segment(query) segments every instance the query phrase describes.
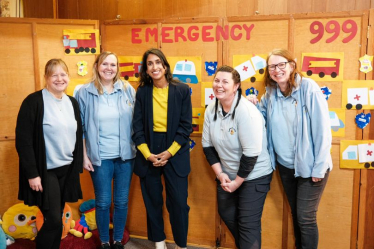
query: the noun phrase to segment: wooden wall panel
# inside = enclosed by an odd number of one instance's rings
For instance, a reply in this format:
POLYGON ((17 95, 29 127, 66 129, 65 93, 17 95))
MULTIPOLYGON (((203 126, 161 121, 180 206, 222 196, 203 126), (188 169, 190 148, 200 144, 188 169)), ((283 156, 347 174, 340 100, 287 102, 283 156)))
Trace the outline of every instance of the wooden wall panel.
POLYGON ((255 11, 258 10, 261 12, 264 9, 260 8, 262 7, 261 3, 257 3, 259 2, 255 0, 229 0, 231 1, 226 0, 226 13, 223 17, 234 16, 251 16, 255 15, 255 11))
POLYGON ((18 182, 19 175, 18 156, 15 147, 15 143, 14 139, 9 141, 0 141, 0 175, 2 176, 1 181, 1 192, 0 190, 1 195, 0 210, 0 215, 3 216, 4 212, 10 207, 15 204, 19 202, 18 199, 18 191, 19 187, 18 182))
POLYGON ((23 4, 24 16, 26 18, 54 18, 54 16, 53 1, 49 0, 23 0, 23 4))
POLYGON ((122 20, 157 18, 202 17, 218 17, 241 16, 254 16, 256 11, 261 15, 293 13, 328 12, 359 10, 369 9, 374 7, 374 3, 370 0, 315 0, 311 1, 303 0, 299 1, 293 0, 215 0, 194 0, 190 1, 174 0, 167 1, 167 0, 156 1, 148 0, 119 0, 115 1, 95 0, 67 0, 61 1, 55 0, 51 1, 47 0, 24 0, 24 7, 25 17, 49 18, 53 18, 53 3, 58 4, 58 18, 67 19, 96 19, 102 21, 115 19, 117 15, 121 15, 122 20))
POLYGON ((79 1, 75 0, 65 0, 63 1, 58 1, 58 18, 63 19, 79 19, 79 14, 80 10, 79 1))
MULTIPOLYGON (((33 62, 34 56, 33 52, 32 25, 29 23, 14 23, 0 22, 0 45, 0 61, 2 68, 0 71, 0 78, 3 83, 0 92, 0 121, 2 125, 0 127, 0 136, 3 140, 5 137, 14 138, 16 120, 19 108, 24 98, 34 90, 35 81, 34 78, 34 67, 33 62), (22 71, 22 77, 19 76, 22 71)), ((11 20, 11 18, 5 18, 1 20, 11 20)))

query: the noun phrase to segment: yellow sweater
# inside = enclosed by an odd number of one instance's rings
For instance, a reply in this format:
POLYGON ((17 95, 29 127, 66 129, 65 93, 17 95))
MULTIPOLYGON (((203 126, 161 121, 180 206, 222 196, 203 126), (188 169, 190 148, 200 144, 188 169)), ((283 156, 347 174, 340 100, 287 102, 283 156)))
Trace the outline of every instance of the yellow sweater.
MULTIPOLYGON (((163 88, 158 88, 153 85, 153 132, 167 132, 167 113, 168 99, 168 95, 169 87, 163 88)), ((143 143, 136 147, 141 151, 141 152, 146 159, 152 154, 149 149, 147 144, 143 143)), ((182 146, 175 141, 173 143, 167 150, 173 156, 176 154, 181 147, 182 146)))

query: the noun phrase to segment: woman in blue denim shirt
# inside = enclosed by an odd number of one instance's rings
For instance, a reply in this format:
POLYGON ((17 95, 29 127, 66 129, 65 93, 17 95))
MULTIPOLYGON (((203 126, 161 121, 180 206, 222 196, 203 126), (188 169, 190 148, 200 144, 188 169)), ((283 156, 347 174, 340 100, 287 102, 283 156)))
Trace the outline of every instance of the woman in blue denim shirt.
POLYGON ((94 186, 96 202, 96 221, 103 248, 111 248, 109 242, 109 217, 112 195, 112 179, 113 181, 113 196, 114 202, 113 225, 113 242, 112 249, 125 248, 121 243, 127 218, 129 189, 134 166, 135 148, 131 139, 132 131, 132 124, 135 95, 135 91, 129 83, 120 80, 118 58, 114 53, 108 52, 102 52, 97 58, 93 67, 93 77, 92 82, 80 88, 77 95, 78 102, 80 106, 83 127, 84 159, 83 167, 90 172, 94 186))
MULTIPOLYGON (((292 213, 295 237, 295 244, 297 249, 316 249, 318 245, 318 231, 316 215, 321 197, 328 179, 329 173, 332 168, 332 164, 330 152, 332 139, 329 114, 327 102, 319 87, 315 81, 304 77, 298 71, 296 62, 293 55, 288 50, 276 49, 271 52, 267 59, 267 66, 264 78, 266 91, 257 106, 266 119, 269 151, 272 163, 278 166, 281 179, 292 213)), ((250 99, 253 103, 257 104, 257 99, 250 99)))

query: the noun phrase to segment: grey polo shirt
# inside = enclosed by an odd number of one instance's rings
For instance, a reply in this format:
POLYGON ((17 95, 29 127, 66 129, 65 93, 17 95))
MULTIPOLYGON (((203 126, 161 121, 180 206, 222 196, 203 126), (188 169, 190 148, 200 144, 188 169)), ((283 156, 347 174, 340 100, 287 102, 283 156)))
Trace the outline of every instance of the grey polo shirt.
POLYGON ((203 132, 202 143, 203 147, 214 147, 218 154, 221 162, 222 170, 228 175, 231 180, 235 179, 238 171, 242 154, 248 157, 259 156, 253 170, 245 180, 252 180, 270 174, 273 170, 271 166, 270 158, 267 148, 267 142, 265 125, 265 121, 262 115, 254 105, 248 101, 242 96, 238 106, 237 106, 234 119, 232 119, 232 114, 237 101, 238 95, 235 96, 231 109, 224 117, 222 111, 222 105, 218 103, 217 118, 214 122, 215 104, 213 101, 207 108, 205 112, 203 132))

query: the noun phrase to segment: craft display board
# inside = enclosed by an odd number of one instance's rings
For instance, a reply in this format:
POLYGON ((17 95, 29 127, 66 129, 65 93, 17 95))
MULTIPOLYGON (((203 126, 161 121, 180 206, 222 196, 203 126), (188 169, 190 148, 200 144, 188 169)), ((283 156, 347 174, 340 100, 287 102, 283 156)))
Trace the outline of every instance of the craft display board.
MULTIPOLYGON (((265 92, 262 80, 266 54, 275 48, 286 48, 294 52, 299 67, 309 77, 315 78, 320 87, 328 86, 332 93, 327 102, 332 110, 342 109, 342 98, 343 80, 365 80, 365 75, 359 72, 359 58, 366 53, 372 55, 374 42, 367 44, 367 28, 369 23, 374 23, 374 16, 367 11, 298 15, 256 16, 249 18, 238 17, 218 18, 189 18, 160 20, 104 21, 100 30, 102 50, 115 52, 120 57, 122 78, 127 77, 132 85, 137 88, 137 76, 140 66, 140 57, 149 48, 160 48, 168 58, 174 74, 191 87, 195 133, 190 137, 197 143, 191 154, 191 173, 189 177, 189 193, 190 217, 188 243, 215 246, 218 239, 222 247, 234 247, 233 238, 217 214, 216 187, 215 176, 205 158, 201 145, 201 135, 203 115, 206 102, 210 95, 209 87, 214 77, 205 69, 205 62, 230 65, 243 71, 242 93, 253 87, 258 90, 258 98, 265 92)), ((23 19, 1 18, 0 23, 0 35, 7 39, 0 39, 1 64, 0 77, 5 82, 0 93, 0 120, 2 124, 0 131, 0 174, 4 176, 2 180, 2 190, 13 195, 4 195, 0 207, 0 214, 17 201, 16 190, 18 183, 18 158, 14 145, 14 131, 17 114, 22 100, 30 93, 43 88, 44 65, 51 58, 61 58, 69 65, 71 82, 79 83, 90 78, 95 55, 66 55, 62 41, 63 30, 82 29, 98 29, 98 21, 23 19), (77 75, 77 61, 87 60, 88 74, 84 77, 77 75)), ((340 140, 367 140, 373 136, 372 127, 363 131, 356 127, 354 120, 357 110, 345 110, 345 132, 333 137, 332 155, 334 167, 323 195, 318 214, 321 248, 356 248, 356 243, 365 232, 365 208, 365 204, 367 182, 361 185, 360 173, 366 175, 366 170, 339 169, 340 140)), ((266 201, 262 221, 262 248, 293 248, 293 231, 289 208, 276 171, 266 201)), ((132 235, 147 236, 145 211, 138 177, 134 176, 132 180, 127 227, 132 235)), ((80 178, 85 200, 95 198, 89 173, 85 172, 80 178)), ((167 239, 173 239, 167 211, 165 205, 164 216, 167 239)), ((77 204, 71 205, 77 218, 77 204)), ((368 73, 366 79, 372 79, 372 73, 368 73)))
MULTIPOLYGON (((17 115, 21 104, 25 97, 31 93, 44 87, 44 67, 47 61, 52 58, 61 58, 66 62, 70 72, 70 79, 80 79, 85 78, 87 82, 91 76, 91 70, 95 57, 94 55, 77 56, 67 56, 64 54, 63 37, 63 29, 99 29, 98 21, 32 19, 0 18, 0 61, 3 66, 0 72, 0 77, 3 83, 0 92, 0 101, 1 105, 0 112, 1 121, 0 132, 0 170, 2 190, 2 200, 0 204, 0 214, 17 202, 18 184, 18 157, 15 147, 15 128, 17 115), (88 62, 88 68, 89 72, 87 76, 83 77, 77 74, 77 61, 84 60, 88 62)), ((81 176, 81 183, 84 194, 84 198, 94 198, 89 174, 87 172, 81 176)), ((78 210, 79 202, 71 205, 75 217, 79 217, 78 210)))
MULTIPOLYGON (((124 58, 137 58, 142 56, 144 52, 150 48, 162 48, 170 64, 173 75, 178 75, 176 71, 186 74, 185 78, 177 76, 181 79, 190 79, 190 83, 186 83, 192 88, 192 105, 194 109, 196 124, 201 130, 204 111, 201 104, 201 81, 212 82, 213 77, 207 75, 203 65, 205 61, 217 61, 221 64, 221 56, 220 42, 203 42, 202 30, 208 28, 212 34, 221 19, 215 18, 207 18, 205 19, 183 19, 169 20, 162 22, 143 20, 143 23, 131 23, 122 21, 106 22, 102 25, 102 45, 104 50, 108 50, 116 53, 124 58), (183 65, 187 60, 188 64, 190 71, 185 70, 187 65, 183 65), (183 70, 178 70, 178 63, 183 70), (193 25, 193 31, 188 29, 193 25), (178 41, 184 41, 181 45, 178 41)), ((190 243, 210 245, 214 245, 216 238, 216 206, 214 174, 207 163, 202 150, 200 135, 194 135, 190 138, 196 141, 196 145, 191 153, 191 173, 189 177, 189 194, 188 203, 190 207, 189 238, 190 243)), ((146 214, 140 189, 139 177, 135 176, 132 181, 128 219, 127 225, 132 234, 146 236, 146 214)), ((167 210, 164 205, 165 232, 168 240, 173 238, 167 210)), ((131 81, 132 85, 137 89, 138 81, 131 81)), ((129 70, 136 71, 136 67, 129 67, 129 70)), ((140 61, 133 61, 134 65, 140 61)))
MULTIPOLYGON (((327 70, 323 80, 318 72, 305 70, 305 76, 315 78, 320 87, 327 86, 332 92, 328 101, 330 108, 341 109, 342 79, 361 79, 363 75, 358 72, 358 59, 364 52, 368 12, 352 12, 333 14, 264 16, 247 18, 239 17, 230 17, 222 20, 200 19, 156 20, 152 21, 142 20, 143 24, 120 22, 105 22, 102 27, 104 49, 113 51, 121 55, 140 56, 147 48, 156 47, 161 48, 170 61, 175 61, 174 57, 184 58, 201 57, 201 65, 194 64, 196 68, 200 67, 202 77, 197 84, 189 84, 192 89, 192 100, 194 109, 204 107, 209 87, 212 81, 212 76, 208 76, 203 64, 210 61, 218 61, 218 66, 225 64, 236 67, 240 73, 240 66, 244 65, 245 73, 242 84, 243 93, 253 87, 257 90, 259 98, 264 92, 263 77, 263 62, 268 52, 276 48, 286 48, 294 52, 300 69, 304 60, 307 65, 307 59, 319 60, 318 56, 324 58, 333 56, 333 62, 312 62, 319 67, 340 64, 339 71, 336 76, 327 70), (188 34, 196 34, 196 41, 188 34)), ((339 139, 361 139, 354 122, 355 111, 342 110, 345 114, 345 132, 338 137, 333 138, 332 154, 334 162, 334 170, 331 175, 320 206, 319 221, 322 231, 334 231, 334 236, 324 236, 324 232, 320 232, 320 247, 325 247, 331 243, 339 244, 339 248, 350 248, 350 237, 355 237, 354 233, 357 228, 357 220, 351 214, 356 212, 358 200, 353 198, 357 192, 354 170, 339 170, 339 139), (335 191, 336 187, 344 190, 344 196, 335 191), (343 186, 339 179, 345 179, 343 186), (345 229, 333 229, 337 226, 345 229), (334 238, 341 238, 338 242, 334 238)), ((293 243, 293 230, 287 203, 277 173, 275 173, 266 202, 262 221, 263 225, 263 248, 291 248, 293 243)), ((201 237, 200 223, 194 221, 199 219, 201 210, 206 210, 212 200, 208 198, 197 203, 194 197, 202 189, 197 185, 190 185, 190 193, 189 202, 197 206, 191 206, 190 218, 194 228, 189 231, 189 241, 214 244, 210 233, 205 240, 201 237)), ((140 235, 146 235, 145 227, 135 225, 135 216, 137 223, 145 224, 144 206, 139 204, 141 200, 140 188, 133 185, 133 198, 137 198, 129 209, 135 211, 133 215, 129 214, 129 225, 140 235)), ((206 231, 215 232, 223 247, 234 247, 233 238, 225 226, 218 218, 215 224, 211 223, 217 215, 216 210, 210 209, 211 218, 204 221, 206 231)), ((197 156, 203 158, 198 163, 199 168, 208 166, 203 156, 197 154, 202 153, 201 149, 191 152, 192 161, 197 156)), ((214 184, 207 186, 210 181, 205 180, 205 196, 216 196, 214 184)), ((190 178, 191 183, 202 176, 193 163, 190 178)), ((166 224, 167 237, 172 238, 170 227, 166 224)), ((198 145, 201 138, 197 133, 194 137, 198 145)), ((213 174, 207 170, 208 176, 213 174)), ((138 185, 136 177, 134 182, 138 185)), ((169 216, 165 213, 165 218, 169 216)))

